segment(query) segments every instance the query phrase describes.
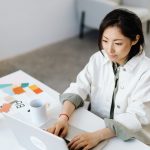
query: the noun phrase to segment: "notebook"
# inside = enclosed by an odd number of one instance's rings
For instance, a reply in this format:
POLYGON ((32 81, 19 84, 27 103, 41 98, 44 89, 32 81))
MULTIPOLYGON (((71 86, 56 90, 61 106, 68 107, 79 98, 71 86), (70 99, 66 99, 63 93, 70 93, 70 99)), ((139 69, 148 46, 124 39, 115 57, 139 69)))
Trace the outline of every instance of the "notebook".
MULTIPOLYGON (((8 126, 13 132, 21 146, 27 150, 48 150, 52 149, 57 150, 69 150, 65 141, 66 140, 68 143, 74 136, 85 131, 84 131, 73 126, 69 126, 69 129, 68 134, 65 139, 63 139, 46 131, 42 130, 45 129, 45 130, 49 127, 55 122, 56 122, 56 119, 54 118, 49 119, 45 124, 39 127, 36 127, 8 114, 4 113, 2 114, 5 116, 5 120, 7 121, 8 126)), ((92 149, 95 150, 101 150, 105 147, 108 142, 109 141, 104 141, 99 144, 99 145, 92 149)))

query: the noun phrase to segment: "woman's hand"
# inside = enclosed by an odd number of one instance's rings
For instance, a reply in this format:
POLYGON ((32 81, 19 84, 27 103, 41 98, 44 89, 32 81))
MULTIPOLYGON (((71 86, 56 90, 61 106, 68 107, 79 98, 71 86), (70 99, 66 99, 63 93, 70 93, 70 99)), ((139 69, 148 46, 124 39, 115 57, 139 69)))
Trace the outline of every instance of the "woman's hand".
POLYGON ((48 127, 47 131, 53 134, 57 135, 61 137, 65 137, 67 134, 69 125, 68 124, 68 119, 67 119, 63 116, 59 118, 58 118, 57 122, 49 128, 48 127))
POLYGON ((63 105, 62 113, 60 114, 58 119, 56 123, 47 130, 49 132, 53 134, 57 135, 61 137, 65 137, 67 134, 69 126, 68 122, 69 120, 69 118, 74 111, 75 109, 75 105, 71 103, 72 102, 66 100, 63 105))
POLYGON ((115 133, 108 128, 104 128, 97 131, 93 132, 88 132, 80 134, 74 137, 68 145, 69 149, 72 150, 78 150, 82 148, 82 150, 88 150, 96 146, 97 144, 106 139, 108 139, 115 136, 115 133))
POLYGON ((99 132, 85 132, 87 133, 83 133, 74 137, 68 145, 69 149, 72 150, 78 150, 82 148, 84 150, 88 150, 94 147, 101 141, 102 141, 101 136, 100 137, 99 132))

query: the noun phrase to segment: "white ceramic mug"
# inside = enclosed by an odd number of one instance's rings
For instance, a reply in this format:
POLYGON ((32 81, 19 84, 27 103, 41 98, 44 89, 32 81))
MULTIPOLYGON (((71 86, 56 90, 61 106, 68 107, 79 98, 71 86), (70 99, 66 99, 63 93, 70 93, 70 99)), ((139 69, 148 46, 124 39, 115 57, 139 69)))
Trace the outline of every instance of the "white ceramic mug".
POLYGON ((38 99, 34 99, 30 101, 30 111, 32 122, 36 125, 40 125, 45 122, 46 122, 48 118, 47 111, 49 107, 49 104, 44 101, 45 100, 38 99))

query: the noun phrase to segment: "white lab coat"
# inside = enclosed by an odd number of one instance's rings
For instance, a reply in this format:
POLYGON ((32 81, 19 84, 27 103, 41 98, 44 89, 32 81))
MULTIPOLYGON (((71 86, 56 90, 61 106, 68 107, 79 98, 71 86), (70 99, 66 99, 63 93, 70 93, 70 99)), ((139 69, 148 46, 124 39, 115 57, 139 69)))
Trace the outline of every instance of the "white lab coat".
MULTIPOLYGON (((150 59, 146 57, 144 52, 140 55, 136 56, 127 62, 125 65, 120 67, 118 86, 118 91, 115 100, 114 119, 133 131, 139 131, 143 126, 150 127, 150 59)), ((78 74, 77 79, 75 83, 71 83, 70 86, 64 93, 73 93, 78 95, 84 100, 86 99, 88 94, 90 96, 91 104, 91 111, 97 115, 103 118, 109 118, 112 99, 115 84, 113 68, 112 67, 112 62, 108 58, 108 57, 103 49, 104 57, 100 52, 96 52, 90 59, 88 63, 82 71, 78 74)))

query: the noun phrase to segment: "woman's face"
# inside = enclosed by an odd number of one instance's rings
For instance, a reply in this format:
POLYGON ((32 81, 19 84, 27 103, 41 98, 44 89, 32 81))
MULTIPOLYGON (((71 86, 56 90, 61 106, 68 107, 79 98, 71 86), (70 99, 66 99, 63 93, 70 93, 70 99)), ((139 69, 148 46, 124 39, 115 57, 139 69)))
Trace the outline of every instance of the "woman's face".
POLYGON ((137 43, 135 41, 131 41, 131 39, 128 39, 130 38, 124 36, 121 32, 120 28, 119 28, 115 26, 111 26, 111 27, 106 28, 103 33, 102 38, 102 46, 103 48, 106 52, 110 60, 119 64, 124 64, 127 59, 129 53, 132 46, 133 45, 137 43))

